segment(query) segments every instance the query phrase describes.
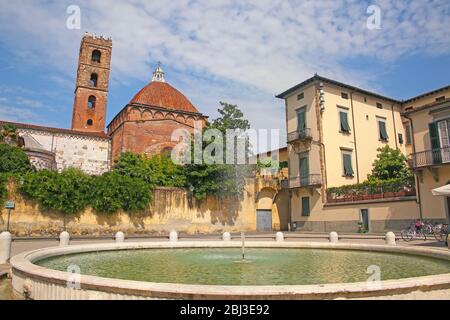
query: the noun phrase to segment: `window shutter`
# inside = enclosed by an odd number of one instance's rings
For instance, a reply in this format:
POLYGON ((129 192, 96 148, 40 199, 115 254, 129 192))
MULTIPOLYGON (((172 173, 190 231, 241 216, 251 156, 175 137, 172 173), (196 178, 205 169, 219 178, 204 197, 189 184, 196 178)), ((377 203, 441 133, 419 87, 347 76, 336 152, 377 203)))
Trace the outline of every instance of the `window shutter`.
POLYGON ((403 136, 400 132, 398 135, 399 143, 402 144, 404 143, 403 136))
POLYGON ((430 137, 431 143, 433 161, 434 165, 442 162, 442 159, 440 149, 440 144, 439 133, 437 123, 430 123, 429 126, 430 137))
POLYGON ((310 216, 310 198, 308 197, 303 197, 302 200, 302 216, 310 216))
POLYGON ((407 125, 405 130, 406 138, 406 144, 410 145, 412 143, 411 136, 411 129, 409 125, 407 125))
POLYGON ((300 182, 302 186, 308 185, 309 173, 309 163, 308 158, 307 156, 303 156, 301 157, 300 158, 300 182))
POLYGON ((345 176, 353 176, 354 172, 352 166, 352 162, 351 155, 347 154, 344 154, 343 156, 344 172, 345 176))
POLYGON ((303 132, 306 128, 306 113, 303 109, 302 111, 298 111, 297 115, 298 121, 298 132, 303 132))
POLYGON ((348 114, 345 112, 340 112, 341 132, 350 132, 350 127, 348 123, 348 114))
POLYGON ((379 121, 380 138, 382 140, 387 141, 388 139, 388 137, 386 129, 386 123, 382 121, 379 121))

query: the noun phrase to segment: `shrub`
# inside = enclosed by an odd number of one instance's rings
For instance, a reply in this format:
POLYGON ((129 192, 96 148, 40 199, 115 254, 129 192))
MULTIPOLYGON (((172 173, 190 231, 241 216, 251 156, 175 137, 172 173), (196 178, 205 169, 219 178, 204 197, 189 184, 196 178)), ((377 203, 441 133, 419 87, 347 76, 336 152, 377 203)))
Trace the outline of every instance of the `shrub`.
POLYGON ((144 156, 126 152, 116 161, 113 171, 114 172, 120 175, 139 179, 147 183, 152 189, 156 186, 167 187, 184 187, 186 184, 186 178, 182 167, 173 163, 173 162, 169 156, 165 154, 161 155, 156 155, 150 158, 144 156))
POLYGON ((152 198, 152 195, 148 184, 140 179, 122 175, 112 172, 94 178, 94 185, 91 204, 94 210, 100 213, 114 213, 120 210, 130 213, 145 210, 148 206, 152 198))
POLYGON ((71 168, 59 173, 52 171, 45 170, 26 174, 23 178, 23 183, 19 190, 26 196, 39 202, 44 209, 51 209, 56 210, 66 215, 74 215, 84 210, 89 205, 92 192, 92 178, 81 171, 77 169, 71 168))
POLYGON ((18 147, 12 146, 5 144, 0 144, 0 173, 14 173, 23 174, 32 171, 33 167, 24 151, 18 147))
POLYGON ((7 189, 8 175, 6 174, 1 174, 0 172, 0 209, 2 208, 5 201, 6 201, 7 195, 8 194, 7 189))
POLYGON ((378 149, 378 153, 377 158, 373 164, 373 168, 372 172, 368 177, 368 181, 386 181, 394 179, 407 179, 413 176, 412 172, 409 168, 407 163, 407 159, 403 153, 400 150, 394 149, 387 145, 387 146, 378 149))

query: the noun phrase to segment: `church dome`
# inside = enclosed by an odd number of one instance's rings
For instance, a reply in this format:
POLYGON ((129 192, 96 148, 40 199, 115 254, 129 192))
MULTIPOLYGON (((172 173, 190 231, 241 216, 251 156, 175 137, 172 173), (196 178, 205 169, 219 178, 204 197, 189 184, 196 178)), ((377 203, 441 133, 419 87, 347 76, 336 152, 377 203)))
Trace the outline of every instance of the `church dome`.
POLYGON ((130 102, 130 104, 139 104, 160 107, 162 108, 180 111, 197 113, 199 112, 189 100, 178 90, 165 82, 164 73, 159 65, 153 75, 152 81, 137 93, 134 98, 130 102))

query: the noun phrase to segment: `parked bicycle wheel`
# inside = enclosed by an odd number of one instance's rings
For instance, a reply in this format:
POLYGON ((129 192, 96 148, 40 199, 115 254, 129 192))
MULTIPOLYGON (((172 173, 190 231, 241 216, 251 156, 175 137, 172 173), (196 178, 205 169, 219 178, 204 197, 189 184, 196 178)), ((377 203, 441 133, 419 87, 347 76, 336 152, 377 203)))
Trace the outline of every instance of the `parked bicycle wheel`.
POLYGON ((401 236, 402 238, 405 242, 409 242, 413 240, 416 234, 416 231, 411 228, 409 228, 401 231, 401 236))
POLYGON ((441 224, 436 226, 435 225, 434 231, 434 235, 437 241, 442 242, 446 241, 445 240, 445 234, 443 232, 443 225, 441 224))

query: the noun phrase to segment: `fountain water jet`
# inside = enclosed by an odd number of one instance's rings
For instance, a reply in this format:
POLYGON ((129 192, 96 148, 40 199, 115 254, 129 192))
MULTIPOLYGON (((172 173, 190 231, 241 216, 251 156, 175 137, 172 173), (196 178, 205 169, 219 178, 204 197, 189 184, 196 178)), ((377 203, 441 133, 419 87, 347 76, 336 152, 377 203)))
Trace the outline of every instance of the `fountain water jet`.
POLYGON ((252 261, 246 259, 245 256, 245 234, 246 233, 242 232, 241 233, 242 247, 241 245, 242 251, 241 251, 242 253, 241 260, 235 261, 235 263, 251 263, 252 261))

